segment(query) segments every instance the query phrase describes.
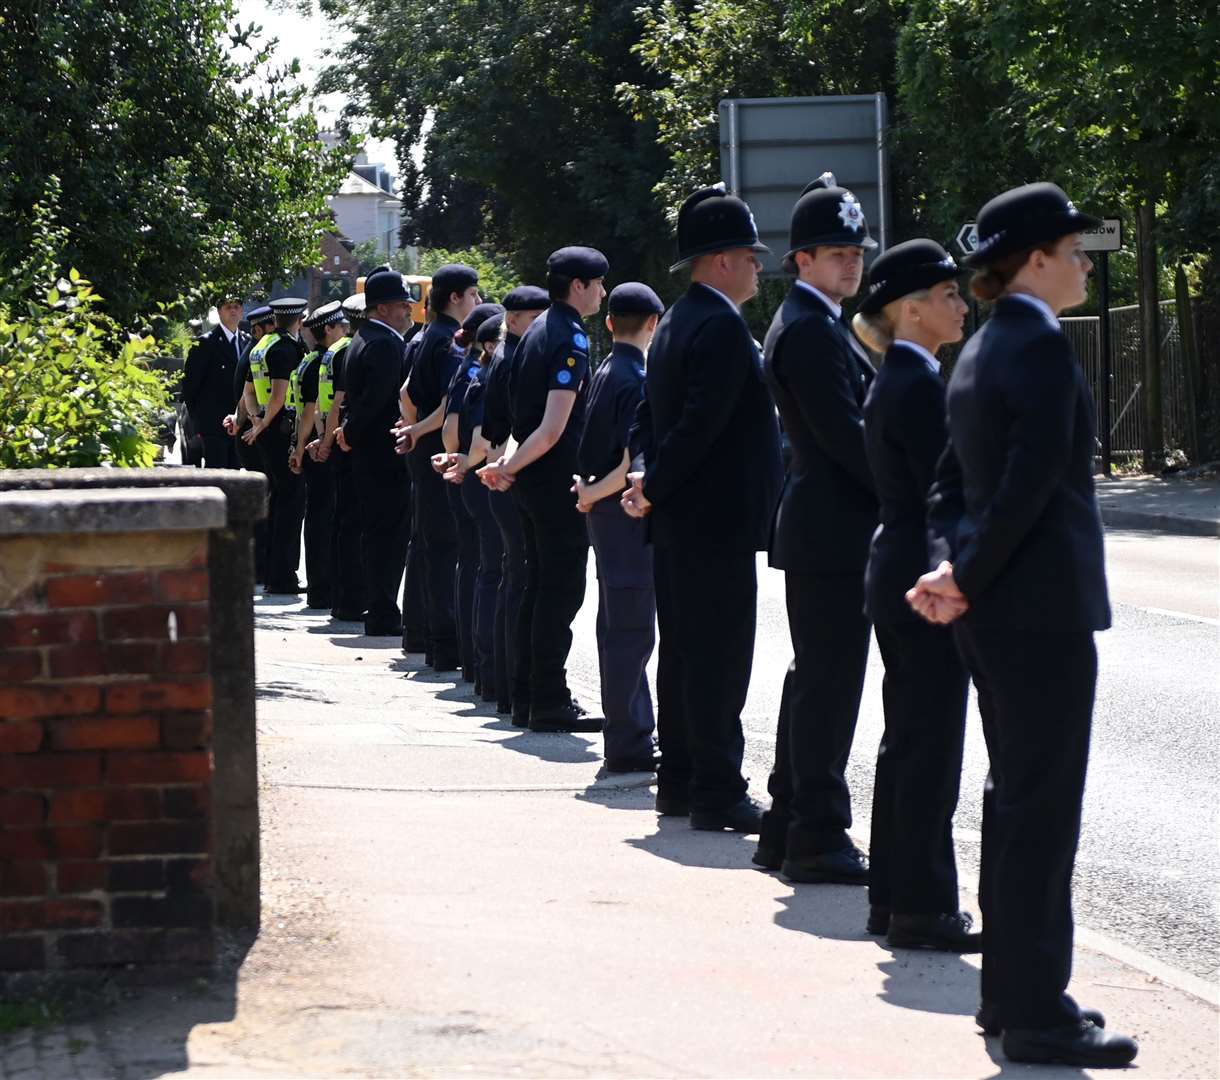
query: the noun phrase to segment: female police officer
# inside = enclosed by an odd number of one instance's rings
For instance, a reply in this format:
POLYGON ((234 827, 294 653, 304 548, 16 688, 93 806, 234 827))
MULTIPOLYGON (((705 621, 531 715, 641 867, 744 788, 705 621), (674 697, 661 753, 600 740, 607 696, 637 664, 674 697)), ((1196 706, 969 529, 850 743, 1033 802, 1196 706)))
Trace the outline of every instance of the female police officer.
POLYGON ((1102 1030, 1099 1013, 1083 1013, 1067 993, 1073 946, 1071 879, 1078 839, 1097 669, 1093 632, 1110 626, 1101 526, 1092 481, 1094 430, 1091 394, 1056 315, 1084 301, 1089 264, 1080 233, 1100 222, 1077 211, 1060 188, 1043 182, 1011 190, 986 203, 978 216, 979 248, 966 262, 980 270, 971 286, 978 298, 995 302, 994 314, 963 350, 948 388, 949 447, 939 464, 929 509, 935 556, 946 559, 907 594, 914 608, 934 622, 955 621, 955 636, 976 686, 991 768, 984 798, 980 899, 984 937, 980 1023, 988 1033, 1003 1031, 1003 1051, 1011 1060, 1091 1066, 1125 1066, 1138 1052, 1134 1040, 1102 1030))
POLYGON ((959 912, 952 825, 961 772, 968 680, 949 630, 918 619, 904 599, 911 582, 929 567, 925 500, 947 437, 944 415, 944 386, 935 354, 942 344, 960 340, 967 306, 959 295, 956 264, 944 249, 931 240, 912 240, 889 249, 872 263, 866 296, 852 324, 859 338, 885 358, 864 402, 865 445, 880 504, 880 523, 873 537, 864 580, 865 610, 872 622, 885 667, 883 690, 885 729, 877 761, 870 847, 870 933, 888 933, 891 946, 977 952, 981 935, 971 932, 971 915, 959 912))

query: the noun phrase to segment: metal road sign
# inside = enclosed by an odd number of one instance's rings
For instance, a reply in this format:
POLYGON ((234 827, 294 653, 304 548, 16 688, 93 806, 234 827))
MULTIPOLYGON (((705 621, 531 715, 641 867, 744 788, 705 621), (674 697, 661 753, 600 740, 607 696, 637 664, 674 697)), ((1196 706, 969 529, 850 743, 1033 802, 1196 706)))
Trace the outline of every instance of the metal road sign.
POLYGON ((1100 227, 1087 231, 1083 235, 1083 246, 1085 251, 1116 251, 1122 249, 1122 227, 1120 219, 1104 218, 1100 227))
POLYGON ((967 222, 962 225, 956 236, 956 243, 963 253, 968 255, 974 253, 978 246, 978 231, 976 222, 967 222))

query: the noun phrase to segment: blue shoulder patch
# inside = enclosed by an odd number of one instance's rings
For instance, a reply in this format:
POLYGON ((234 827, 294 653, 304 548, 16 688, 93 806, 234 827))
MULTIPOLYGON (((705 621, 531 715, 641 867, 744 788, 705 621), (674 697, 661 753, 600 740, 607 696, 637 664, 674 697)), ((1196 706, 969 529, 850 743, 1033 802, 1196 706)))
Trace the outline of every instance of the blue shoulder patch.
POLYGON ((576 348, 587 351, 589 344, 589 338, 582 332, 576 332, 573 336, 573 343, 576 348))
POLYGON ((470 366, 467 372, 468 379, 474 379, 478 374, 480 369, 478 364, 470 366))
POLYGON ((556 381, 561 385, 566 386, 572 381, 572 373, 565 369, 559 371, 556 376, 556 381))

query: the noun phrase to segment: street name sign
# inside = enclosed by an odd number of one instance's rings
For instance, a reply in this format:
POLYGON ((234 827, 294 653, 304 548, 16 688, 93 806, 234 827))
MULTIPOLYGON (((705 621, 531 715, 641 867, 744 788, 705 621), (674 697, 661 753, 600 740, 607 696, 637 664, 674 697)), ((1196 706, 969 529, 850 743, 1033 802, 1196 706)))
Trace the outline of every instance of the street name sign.
POLYGON ((1122 228, 1121 219, 1105 218, 1097 229, 1086 231, 1083 235, 1083 248, 1087 251, 1116 251, 1122 249, 1122 228))

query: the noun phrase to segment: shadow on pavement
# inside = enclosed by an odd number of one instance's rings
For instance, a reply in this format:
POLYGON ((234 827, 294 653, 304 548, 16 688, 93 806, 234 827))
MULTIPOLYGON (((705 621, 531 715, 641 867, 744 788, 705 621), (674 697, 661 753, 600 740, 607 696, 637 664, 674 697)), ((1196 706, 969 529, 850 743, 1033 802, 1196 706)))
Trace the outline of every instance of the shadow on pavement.
POLYGON ((513 729, 521 733, 506 739, 486 739, 482 740, 522 754, 530 755, 549 762, 581 764, 599 760, 601 755, 593 751, 589 743, 575 735, 559 733, 536 733, 520 729, 513 729))
POLYGON ((687 819, 680 817, 658 817, 656 821, 656 832, 647 836, 626 839, 626 843, 638 849, 685 866, 715 869, 756 872, 749 860, 757 844, 756 838, 728 832, 704 832, 691 829, 687 819))

